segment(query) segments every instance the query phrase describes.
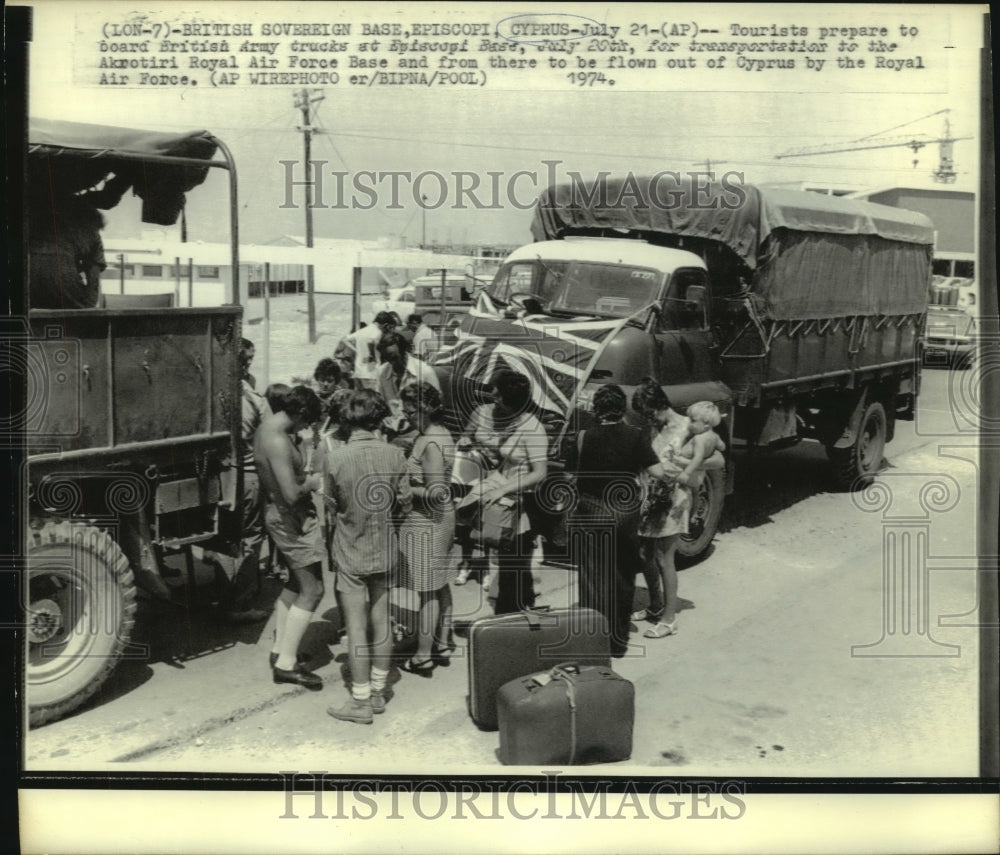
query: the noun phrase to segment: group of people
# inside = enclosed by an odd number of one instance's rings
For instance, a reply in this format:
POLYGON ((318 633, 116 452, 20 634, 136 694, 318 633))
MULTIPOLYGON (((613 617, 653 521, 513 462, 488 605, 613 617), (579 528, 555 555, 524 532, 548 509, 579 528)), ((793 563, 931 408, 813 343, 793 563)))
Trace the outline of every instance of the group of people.
POLYGON ((384 339, 390 334, 400 337, 407 353, 412 355, 422 365, 433 339, 433 333, 419 314, 410 314, 404 325, 396 313, 384 310, 378 312, 370 324, 361 323, 359 328, 341 339, 332 356, 343 372, 359 385, 374 388, 383 382, 385 359, 381 350, 388 345, 384 339))
MULTIPOLYGON (((323 560, 336 575, 335 592, 347 635, 351 698, 327 712, 336 719, 366 724, 385 709, 393 639, 389 603, 390 586, 409 588, 419 599, 417 647, 400 669, 427 678, 453 654, 451 583, 463 584, 469 576, 466 562, 456 578, 452 556, 457 537, 465 560, 475 544, 490 544, 496 556, 495 614, 537 607, 532 561, 542 504, 536 490, 549 473, 549 438, 535 410, 529 377, 504 368, 491 377, 492 402, 477 407, 457 440, 442 422, 442 394, 434 371, 411 353, 408 341, 381 314, 372 325, 380 331, 369 352, 376 354, 376 369, 358 376, 357 359, 366 360, 367 347, 318 363, 314 387, 273 385, 259 396, 247 370, 244 377, 244 484, 261 490, 248 498, 267 510, 249 517, 259 528, 251 540, 258 545, 265 529, 289 573, 276 605, 276 630, 270 661, 274 681, 321 689, 323 679, 308 669, 299 646, 324 593, 323 560), (480 476, 473 484, 455 478, 455 460, 472 456, 479 462, 480 476)), ((685 417, 674 411, 661 387, 647 377, 634 394, 630 405, 642 427, 623 423, 629 404, 624 390, 612 383, 599 388, 592 399, 596 424, 578 434, 565 473, 576 482, 577 501, 568 521, 572 559, 578 569, 578 605, 596 610, 606 618, 613 655, 626 653, 631 620, 651 622, 646 638, 661 638, 677 632, 677 584, 674 560, 678 538, 686 532, 693 493, 708 469, 722 468, 724 445, 713 430, 721 416, 709 401, 690 405, 685 417), (636 571, 644 572, 651 599, 647 608, 632 612, 636 571)))

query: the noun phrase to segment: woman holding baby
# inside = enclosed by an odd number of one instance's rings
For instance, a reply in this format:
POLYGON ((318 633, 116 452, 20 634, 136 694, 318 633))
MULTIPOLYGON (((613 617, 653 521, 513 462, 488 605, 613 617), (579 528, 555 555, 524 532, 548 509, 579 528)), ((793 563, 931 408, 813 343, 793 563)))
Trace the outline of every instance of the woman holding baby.
POLYGON ((642 380, 632 399, 632 407, 650 431, 652 447, 663 470, 663 477, 658 478, 649 473, 643 475, 645 494, 639 516, 638 540, 642 571, 649 591, 649 605, 631 615, 634 621, 650 620, 655 623, 642 634, 647 638, 662 638, 677 633, 677 578, 675 562, 678 540, 687 532, 694 491, 700 484, 708 470, 724 468, 724 443, 713 430, 722 421, 718 409, 712 402, 702 401, 689 405, 686 417, 673 410, 668 396, 655 381, 647 377, 642 380))

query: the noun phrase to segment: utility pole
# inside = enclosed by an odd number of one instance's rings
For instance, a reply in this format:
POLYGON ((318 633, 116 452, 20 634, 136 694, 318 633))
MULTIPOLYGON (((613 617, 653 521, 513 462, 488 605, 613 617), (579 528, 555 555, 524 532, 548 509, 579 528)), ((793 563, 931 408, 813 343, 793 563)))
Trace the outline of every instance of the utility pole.
MULTIPOLYGON (((313 169, 311 158, 311 140, 314 129, 311 122, 311 104, 323 100, 324 96, 321 90, 314 90, 311 94, 308 89, 303 88, 295 97, 295 106, 302 111, 302 125, 299 129, 303 132, 306 201, 305 209, 306 245, 308 249, 313 247, 312 193, 313 169)), ((306 279, 307 297, 308 337, 310 345, 316 342, 316 324, 314 266, 310 263, 307 267, 306 279)))
MULTIPOLYGON (((712 168, 713 162, 711 159, 707 159, 703 162, 705 163, 706 171, 711 177, 712 174, 712 168)), ((714 161, 717 165, 726 162, 724 161, 714 161)), ((700 165, 702 162, 696 162, 691 165, 700 165)))

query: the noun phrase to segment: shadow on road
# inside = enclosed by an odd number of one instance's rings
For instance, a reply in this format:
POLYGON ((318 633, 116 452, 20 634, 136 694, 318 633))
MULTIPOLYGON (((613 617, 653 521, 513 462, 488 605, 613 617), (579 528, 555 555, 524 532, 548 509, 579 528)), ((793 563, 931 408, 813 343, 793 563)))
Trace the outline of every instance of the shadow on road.
POLYGON ((753 528, 773 522, 774 515, 808 498, 835 490, 830 464, 822 446, 814 443, 802 443, 790 449, 752 454, 740 453, 734 454, 735 468, 734 492, 727 496, 718 530, 722 534, 742 527, 753 528))
MULTIPOLYGON (((267 620, 249 624, 234 624, 226 621, 214 602, 215 587, 211 584, 200 584, 193 591, 180 580, 167 576, 173 597, 171 601, 158 600, 140 594, 133 636, 120 662, 95 697, 69 715, 68 718, 131 693, 153 677, 152 665, 162 663, 182 671, 189 662, 238 645, 257 645, 268 624, 267 620)), ((283 583, 269 578, 263 580, 261 589, 253 605, 270 611, 283 583)))

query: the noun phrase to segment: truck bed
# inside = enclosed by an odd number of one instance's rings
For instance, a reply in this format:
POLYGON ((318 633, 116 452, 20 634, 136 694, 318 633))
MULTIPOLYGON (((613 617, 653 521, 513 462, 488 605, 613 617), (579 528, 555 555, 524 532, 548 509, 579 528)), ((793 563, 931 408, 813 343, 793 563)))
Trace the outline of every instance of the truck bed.
POLYGON ((172 446, 198 438, 230 439, 239 424, 239 392, 238 359, 242 310, 239 306, 212 308, 142 309, 34 310, 28 315, 32 337, 27 342, 29 455, 60 456, 87 454, 111 454, 140 446, 172 446))
POLYGON ((824 321, 769 321, 761 326, 769 342, 766 347, 753 324, 722 353, 723 380, 732 388, 738 405, 755 405, 765 400, 814 389, 833 388, 853 388, 858 382, 889 374, 912 375, 917 369, 916 345, 922 330, 923 315, 843 318, 824 321))

